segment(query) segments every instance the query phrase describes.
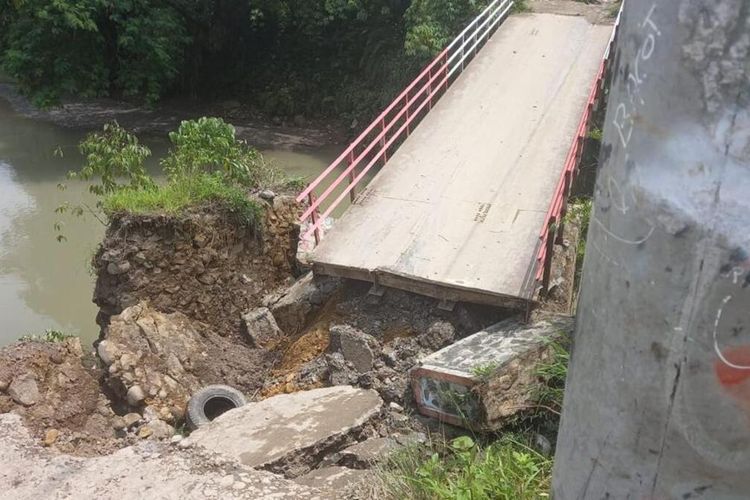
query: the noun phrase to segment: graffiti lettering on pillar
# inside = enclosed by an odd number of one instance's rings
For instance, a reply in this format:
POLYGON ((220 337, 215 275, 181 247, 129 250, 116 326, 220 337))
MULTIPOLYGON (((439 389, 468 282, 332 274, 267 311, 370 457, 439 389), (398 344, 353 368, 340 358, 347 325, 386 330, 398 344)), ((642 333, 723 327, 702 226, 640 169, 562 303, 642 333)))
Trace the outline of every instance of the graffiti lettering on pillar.
MULTIPOLYGON (((655 19, 656 5, 654 2, 639 26, 644 35, 643 39, 636 53, 634 62, 628 65, 628 74, 625 84, 626 98, 616 106, 612 121, 618 136, 620 143, 625 150, 625 163, 631 162, 627 150, 634 130, 638 108, 646 105, 641 89, 648 76, 643 67, 644 63, 651 59, 657 46, 657 42, 662 33, 655 19)), ((602 180, 613 208, 625 215, 631 209, 630 202, 637 204, 635 195, 631 186, 622 187, 615 178, 607 174, 602 180)), ((612 238, 620 243, 632 245, 639 245, 645 242, 653 235, 655 228, 652 224, 648 224, 649 228, 647 232, 636 237, 628 237, 614 233, 599 219, 596 213, 592 217, 593 224, 603 231, 607 238, 612 238)), ((598 249, 607 259, 611 258, 598 249)), ((633 168, 637 170, 639 165, 634 164, 633 168)))
POLYGON ((641 88, 648 75, 642 71, 642 63, 650 59, 657 45, 657 38, 662 35, 654 19, 654 14, 657 4, 653 4, 645 18, 640 25, 641 29, 645 31, 645 37, 636 55, 632 68, 629 72, 626 83, 628 102, 620 102, 616 108, 612 123, 617 131, 622 147, 627 149, 631 138, 635 122, 634 117, 638 106, 645 106, 646 103, 641 94, 641 88))

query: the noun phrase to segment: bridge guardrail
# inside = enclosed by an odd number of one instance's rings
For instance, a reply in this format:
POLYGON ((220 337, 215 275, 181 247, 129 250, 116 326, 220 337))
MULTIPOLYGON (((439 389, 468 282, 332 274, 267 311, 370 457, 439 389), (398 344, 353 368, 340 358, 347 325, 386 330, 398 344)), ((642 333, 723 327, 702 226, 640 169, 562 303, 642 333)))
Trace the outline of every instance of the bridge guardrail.
POLYGON ((388 159, 388 153, 398 148, 398 141, 411 133, 411 129, 419 122, 475 55, 497 26, 506 16, 514 4, 514 0, 494 0, 445 47, 422 71, 315 180, 310 183, 297 197, 297 202, 308 201, 308 207, 300 218, 301 223, 309 222, 302 236, 303 241, 314 235, 316 245, 322 238, 320 229, 326 219, 348 194, 353 203, 356 197, 356 187, 376 163, 382 162, 384 166, 388 159), (331 201, 332 196, 337 187, 343 183, 346 178, 349 184, 331 201), (316 188, 322 187, 327 181, 331 181, 318 197, 315 193, 316 188), (337 168, 346 164, 345 168, 339 172, 337 168))
POLYGON ((582 115, 577 129, 576 136, 568 152, 562 173, 556 188, 539 236, 539 242, 535 260, 535 282, 545 290, 549 283, 555 237, 562 237, 564 220, 567 210, 567 202, 573 182, 577 173, 585 140, 593 112, 604 88, 611 54, 615 43, 622 10, 622 4, 614 24, 612 34, 606 49, 599 69, 589 94, 585 110, 582 115))

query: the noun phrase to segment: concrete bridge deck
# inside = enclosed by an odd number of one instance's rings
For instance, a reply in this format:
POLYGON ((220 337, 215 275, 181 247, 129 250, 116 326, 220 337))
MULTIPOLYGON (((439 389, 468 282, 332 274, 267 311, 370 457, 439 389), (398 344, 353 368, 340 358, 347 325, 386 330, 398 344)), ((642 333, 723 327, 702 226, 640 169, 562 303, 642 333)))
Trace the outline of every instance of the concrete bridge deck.
POLYGON ((612 26, 591 24, 583 18, 545 14, 512 15, 499 28, 466 69, 338 221, 309 258, 316 273, 366 280, 447 300, 504 305, 517 305, 533 298, 534 259, 542 226, 591 88, 612 31, 612 26))

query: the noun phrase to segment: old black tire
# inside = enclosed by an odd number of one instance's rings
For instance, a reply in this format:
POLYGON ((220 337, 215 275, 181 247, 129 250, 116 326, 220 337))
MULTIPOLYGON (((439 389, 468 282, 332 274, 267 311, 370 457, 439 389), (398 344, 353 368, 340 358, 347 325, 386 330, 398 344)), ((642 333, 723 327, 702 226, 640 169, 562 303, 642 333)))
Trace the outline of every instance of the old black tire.
POLYGON ((191 429, 195 429, 208 423, 223 413, 229 410, 240 407, 246 404, 246 400, 243 394, 239 391, 229 386, 223 385, 211 385, 205 387, 194 393, 188 403, 186 419, 188 425, 191 429))

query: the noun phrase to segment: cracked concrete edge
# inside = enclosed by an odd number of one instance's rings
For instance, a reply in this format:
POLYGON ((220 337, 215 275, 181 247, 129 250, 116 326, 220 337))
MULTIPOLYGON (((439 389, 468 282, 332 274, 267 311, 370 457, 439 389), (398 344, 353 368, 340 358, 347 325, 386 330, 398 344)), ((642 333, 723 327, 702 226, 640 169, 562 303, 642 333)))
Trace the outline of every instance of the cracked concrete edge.
POLYGON ((177 499, 194 498, 250 499, 261 498, 326 498, 320 490, 297 484, 267 472, 251 469, 199 450, 182 450, 162 443, 146 442, 119 450, 111 455, 84 458, 60 454, 36 444, 19 416, 14 414, 2 414, 0 418, 0 463, 4 464, 0 472, 0 490, 17 500, 47 498, 134 498, 145 494, 151 498, 177 499))

